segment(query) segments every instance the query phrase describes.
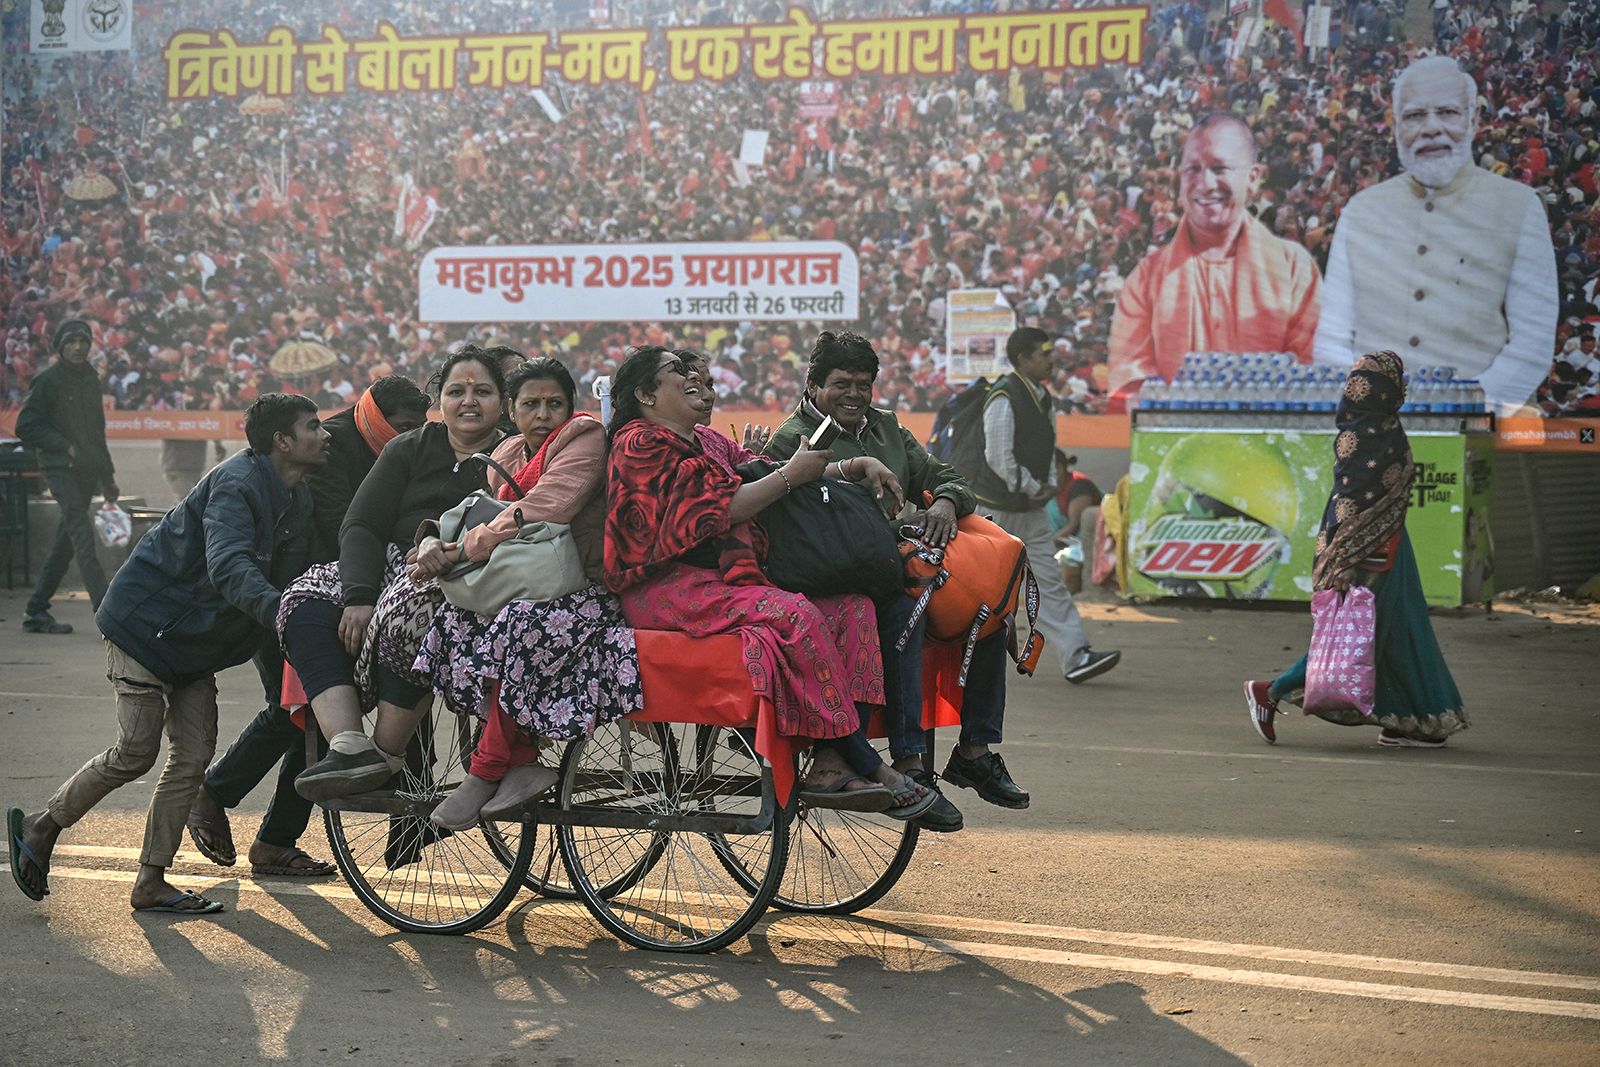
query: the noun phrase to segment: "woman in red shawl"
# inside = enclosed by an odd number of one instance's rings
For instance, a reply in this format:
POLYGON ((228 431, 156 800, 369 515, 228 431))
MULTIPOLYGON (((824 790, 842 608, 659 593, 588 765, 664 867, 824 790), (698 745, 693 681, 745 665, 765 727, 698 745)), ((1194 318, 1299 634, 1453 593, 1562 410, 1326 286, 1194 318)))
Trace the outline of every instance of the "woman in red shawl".
POLYGON ((817 739, 819 750, 803 795, 812 805, 882 810, 897 818, 914 818, 933 803, 937 795, 885 765, 863 736, 859 706, 884 704, 881 652, 871 600, 861 595, 811 598, 771 586, 762 569, 766 538, 751 519, 793 488, 821 477, 830 454, 803 449, 780 470, 748 484, 706 451, 696 433, 706 387, 689 357, 651 345, 634 352, 615 373, 604 560, 605 583, 622 598, 624 616, 632 626, 683 632, 692 636, 738 633, 754 689, 772 705, 779 734, 817 739))

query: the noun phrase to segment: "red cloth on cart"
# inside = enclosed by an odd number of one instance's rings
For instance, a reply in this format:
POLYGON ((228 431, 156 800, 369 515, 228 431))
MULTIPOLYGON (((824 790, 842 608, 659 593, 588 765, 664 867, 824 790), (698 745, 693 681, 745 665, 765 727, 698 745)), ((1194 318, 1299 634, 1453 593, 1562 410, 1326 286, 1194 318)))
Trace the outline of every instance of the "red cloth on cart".
POLYGON ((787 805, 794 785, 794 758, 810 741, 781 735, 777 730, 775 710, 770 701, 756 694, 744 664, 743 641, 736 633, 694 638, 675 631, 635 630, 645 708, 626 717, 640 721, 683 722, 738 728, 755 727, 754 749, 771 765, 778 804, 787 805))
MULTIPOLYGON (((734 633, 692 639, 680 632, 635 630, 645 708, 626 717, 640 721, 681 722, 737 728, 756 727, 755 750, 771 765, 778 802, 787 806, 794 786, 794 756, 810 744, 808 739, 785 737, 777 732, 772 704, 754 693, 744 666, 742 640, 734 633)), ((930 642, 925 646, 923 660, 923 728, 959 725, 963 692, 957 684, 963 651, 961 645, 930 642)), ((293 667, 285 662, 281 703, 303 729, 306 697, 293 667)), ((880 713, 875 713, 869 725, 869 736, 884 737, 880 713)))
POLYGON ((923 715, 922 724, 925 729, 960 725, 964 691, 959 684, 964 646, 958 643, 930 642, 923 646, 923 715))
POLYGON ((292 665, 285 661, 284 665, 280 697, 280 705, 288 711, 293 722, 303 730, 305 726, 305 714, 309 703, 300 680, 292 665))

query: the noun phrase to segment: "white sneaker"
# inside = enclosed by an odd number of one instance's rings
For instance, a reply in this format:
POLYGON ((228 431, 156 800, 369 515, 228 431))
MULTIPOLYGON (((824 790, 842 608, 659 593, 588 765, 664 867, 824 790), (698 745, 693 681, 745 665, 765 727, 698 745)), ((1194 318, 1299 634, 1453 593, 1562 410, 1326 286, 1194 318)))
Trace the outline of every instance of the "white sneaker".
POLYGON ((1120 661, 1120 651, 1116 650, 1098 652, 1086 647, 1075 656, 1065 673, 1065 678, 1069 683, 1077 684, 1105 673, 1115 667, 1120 661))

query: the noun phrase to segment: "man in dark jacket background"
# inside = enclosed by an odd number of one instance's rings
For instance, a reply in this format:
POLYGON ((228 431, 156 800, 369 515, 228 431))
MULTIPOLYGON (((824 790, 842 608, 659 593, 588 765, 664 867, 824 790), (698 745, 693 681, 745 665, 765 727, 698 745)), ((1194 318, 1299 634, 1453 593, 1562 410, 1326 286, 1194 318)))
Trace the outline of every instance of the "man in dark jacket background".
POLYGON ((16 424, 17 436, 35 453, 41 472, 59 507, 60 517, 56 535, 25 609, 22 630, 32 633, 71 634, 71 625, 57 621, 49 611, 52 599, 75 556, 93 608, 98 610, 107 588, 107 579, 97 557, 90 513, 90 498, 99 490, 108 502, 116 502, 119 493, 106 440, 101 381, 89 358, 94 336, 88 322, 74 318, 60 322, 52 335, 52 348, 58 359, 34 378, 16 424))
POLYGON ((245 429, 249 447, 217 467, 137 545, 111 584, 95 618, 108 644, 108 675, 117 697, 118 737, 113 747, 92 759, 59 788, 42 811, 28 817, 13 807, 7 816, 13 874, 21 891, 35 900, 46 894, 51 853, 58 837, 113 790, 146 774, 154 765, 164 729, 170 740, 168 759, 150 802, 139 871, 130 895, 134 910, 197 914, 221 911, 221 905, 173 888, 166 880, 190 809, 215 746, 217 729, 217 672, 250 659, 273 633, 281 592, 272 575, 299 572, 309 554, 311 503, 304 476, 326 461, 328 437, 311 402, 303 397, 268 393, 247 410, 245 429))

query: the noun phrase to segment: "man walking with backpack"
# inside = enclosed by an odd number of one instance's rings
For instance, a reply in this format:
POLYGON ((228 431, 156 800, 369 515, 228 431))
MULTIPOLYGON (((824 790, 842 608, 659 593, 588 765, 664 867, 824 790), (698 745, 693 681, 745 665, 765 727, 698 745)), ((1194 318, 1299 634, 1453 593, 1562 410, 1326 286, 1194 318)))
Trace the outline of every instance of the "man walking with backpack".
POLYGON ((1055 548, 1045 508, 1055 495, 1055 409, 1047 384, 1051 377, 1053 345, 1047 333, 1034 327, 1021 327, 1010 333, 1006 352, 1014 370, 996 381, 984 399, 982 459, 976 460, 972 488, 983 513, 1025 543, 1041 593, 1037 626, 1060 654, 1062 674, 1070 683, 1080 683, 1112 669, 1120 660, 1119 650, 1093 651, 1072 597, 1053 561, 1055 548))

